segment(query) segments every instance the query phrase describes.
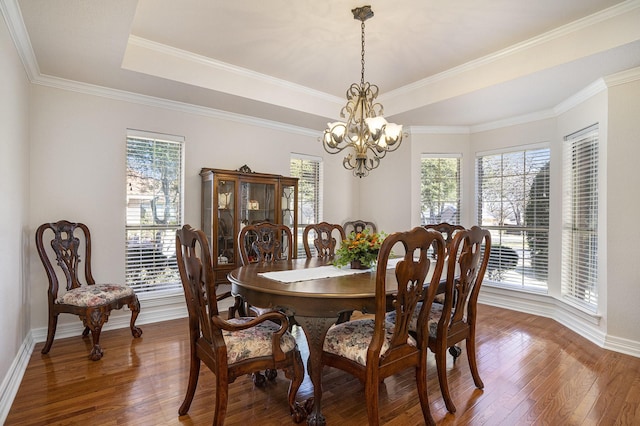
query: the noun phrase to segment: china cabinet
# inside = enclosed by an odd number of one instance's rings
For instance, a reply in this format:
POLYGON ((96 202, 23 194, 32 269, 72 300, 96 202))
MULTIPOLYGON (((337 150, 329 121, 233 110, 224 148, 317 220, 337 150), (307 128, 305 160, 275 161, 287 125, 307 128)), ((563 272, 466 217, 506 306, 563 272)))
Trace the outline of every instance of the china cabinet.
MULTIPOLYGON (((227 277, 228 272, 242 264, 237 245, 237 235, 244 225, 267 221, 274 223, 288 225, 295 237, 297 226, 297 213, 298 179, 277 175, 252 172, 246 165, 235 171, 209 168, 203 168, 200 173, 202 181, 202 229, 208 237, 217 284, 228 282, 227 277)), ((293 238, 293 253, 297 252, 297 239, 293 238)))

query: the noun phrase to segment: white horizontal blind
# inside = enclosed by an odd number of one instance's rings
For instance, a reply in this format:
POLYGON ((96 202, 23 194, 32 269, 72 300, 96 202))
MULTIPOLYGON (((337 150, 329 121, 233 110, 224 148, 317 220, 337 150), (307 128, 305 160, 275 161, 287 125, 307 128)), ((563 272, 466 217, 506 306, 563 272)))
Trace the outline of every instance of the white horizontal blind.
POLYGON ((126 239, 126 282, 139 292, 170 290, 181 288, 180 278, 177 268, 175 253, 175 232, 181 226, 183 214, 183 139, 166 135, 146 134, 130 131, 127 138, 126 239))
POLYGON ((298 228, 294 237, 297 238, 297 258, 304 258, 305 254, 302 237, 304 229, 307 225, 322 222, 322 162, 321 158, 298 154, 292 154, 290 162, 290 176, 299 178, 298 185, 298 228))
POLYGON ((599 139, 598 126, 595 125, 581 131, 565 137, 563 156, 563 218, 562 241, 562 282, 561 289, 563 297, 593 312, 597 312, 598 293, 597 289, 598 267, 598 179, 599 139))
POLYGON ((549 182, 550 150, 546 148, 534 148, 519 151, 494 153, 477 157, 477 190, 478 224, 490 230, 492 237, 491 251, 486 280, 526 290, 539 292, 547 290, 549 222, 549 182))
POLYGON ((461 197, 460 186, 460 179, 461 155, 443 157, 439 156, 423 155, 421 159, 421 224, 435 224, 444 222, 454 224, 460 224, 460 201, 461 197))

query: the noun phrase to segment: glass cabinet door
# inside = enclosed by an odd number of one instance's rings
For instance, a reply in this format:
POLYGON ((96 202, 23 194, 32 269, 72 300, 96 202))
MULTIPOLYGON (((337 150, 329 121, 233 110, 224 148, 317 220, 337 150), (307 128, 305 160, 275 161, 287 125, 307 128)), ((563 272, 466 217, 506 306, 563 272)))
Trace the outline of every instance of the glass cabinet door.
POLYGON ((216 242, 215 252, 211 255, 215 257, 214 263, 218 265, 231 264, 236 263, 235 254, 235 221, 236 213, 235 208, 236 192, 236 181, 231 179, 221 179, 217 181, 216 201, 217 205, 216 242))
MULTIPOLYGON (((297 179, 287 178, 282 178, 280 182, 280 223, 290 228, 293 240, 292 242, 294 255, 302 246, 300 243, 302 236, 302 230, 297 229, 297 198, 297 179)), ((297 253, 298 257, 302 254, 297 253)))
POLYGON ((291 185, 282 187, 281 208, 281 223, 291 228, 293 234, 295 234, 294 226, 295 226, 294 220, 295 194, 295 186, 291 185))
POLYGON ((240 205, 241 213, 240 215, 241 225, 253 224, 263 222, 277 223, 275 215, 275 193, 276 183, 260 183, 243 181, 241 184, 241 196, 240 205))

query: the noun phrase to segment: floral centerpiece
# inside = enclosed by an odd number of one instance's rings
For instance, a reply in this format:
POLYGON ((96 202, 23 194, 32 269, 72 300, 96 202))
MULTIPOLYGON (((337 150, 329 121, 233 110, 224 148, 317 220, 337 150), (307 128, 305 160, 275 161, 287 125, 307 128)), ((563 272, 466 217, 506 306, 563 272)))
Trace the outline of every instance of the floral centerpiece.
POLYGON ((371 268, 376 262, 381 244, 387 234, 382 233, 371 233, 367 230, 360 232, 351 232, 336 251, 333 263, 336 266, 341 267, 350 264, 353 269, 364 269, 371 268))

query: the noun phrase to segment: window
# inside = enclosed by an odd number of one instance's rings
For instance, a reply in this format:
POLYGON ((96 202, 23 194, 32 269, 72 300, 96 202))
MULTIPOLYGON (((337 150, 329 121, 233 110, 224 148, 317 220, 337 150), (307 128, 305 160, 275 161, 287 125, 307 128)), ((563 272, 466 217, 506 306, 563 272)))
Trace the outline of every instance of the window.
POLYGON ((445 222, 452 224, 460 224, 460 200, 461 196, 460 187, 461 174, 460 173, 461 159, 460 155, 446 156, 433 156, 424 154, 421 160, 421 224, 435 224, 445 222))
POLYGON ((178 289, 181 285, 175 255, 175 231, 181 227, 183 212, 183 138, 166 135, 152 134, 128 130, 127 138, 126 181, 126 282, 139 292, 145 292, 178 289))
POLYGON ((495 153, 477 156, 477 191, 478 223, 492 232, 492 242, 489 263, 486 276, 490 281, 533 291, 547 291, 549 220, 549 182, 550 150, 546 147, 519 151, 495 153))
POLYGON ((298 216, 297 245, 298 249, 297 258, 305 258, 304 247, 302 241, 302 235, 305 227, 310 224, 318 223, 322 221, 322 190, 321 186, 322 178, 322 162, 321 158, 308 156, 300 154, 291 154, 290 171, 291 176, 299 178, 298 187, 298 216))
POLYGON ((562 239, 562 281, 561 290, 563 297, 593 312, 597 312, 598 244, 598 174, 599 140, 598 126, 596 125, 565 137, 563 156, 563 216, 562 239))

